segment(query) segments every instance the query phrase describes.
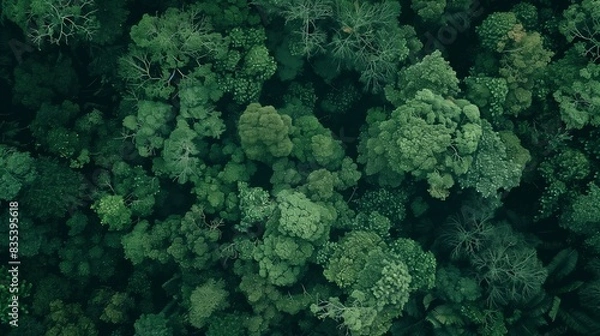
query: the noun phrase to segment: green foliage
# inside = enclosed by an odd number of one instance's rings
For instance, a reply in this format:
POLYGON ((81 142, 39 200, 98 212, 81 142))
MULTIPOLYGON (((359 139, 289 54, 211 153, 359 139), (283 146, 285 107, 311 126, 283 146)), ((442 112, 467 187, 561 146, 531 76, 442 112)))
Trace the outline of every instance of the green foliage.
POLYGON ((7 18, 17 24, 38 47, 42 44, 46 42, 53 44, 68 44, 69 40, 77 39, 90 40, 99 28, 98 20, 96 18, 97 6, 94 0, 60 0, 56 1, 38 0, 30 0, 23 2, 8 0, 2 5, 3 13, 3 17, 7 18))
POLYGON ((408 288, 412 291, 420 290, 426 292, 434 288, 436 267, 436 260, 432 252, 425 252, 420 245, 416 241, 406 238, 399 238, 389 244, 391 252, 406 265, 411 277, 410 285, 408 288))
POLYGON ((161 157, 154 160, 153 170, 159 174, 163 174, 167 176, 181 184, 183 184, 198 177, 202 171, 203 163, 199 156, 201 145, 196 141, 198 134, 191 129, 185 121, 180 120, 175 128, 164 142, 161 157))
POLYGON ((68 304, 60 300, 55 300, 50 303, 50 313, 45 318, 45 323, 47 327, 45 336, 76 335, 77 336, 95 336, 99 335, 98 329, 92 319, 86 316, 86 315, 79 304, 68 304))
POLYGON ((464 275, 459 268, 451 265, 449 266, 439 268, 435 276, 436 280, 435 290, 437 295, 447 301, 460 304, 464 302, 474 301, 481 297, 483 291, 475 279, 464 275))
POLYGON ((264 82, 274 75, 277 68, 276 62, 269 52, 265 45, 266 36, 264 30, 255 28, 243 29, 236 27, 231 30, 226 38, 229 43, 228 49, 224 54, 219 56, 215 64, 215 69, 219 76, 219 86, 223 91, 233 94, 233 100, 240 105, 258 101, 259 96, 264 82))
MULTIPOLYGON (((547 272, 537 257, 536 249, 522 244, 508 245, 502 245, 500 227, 495 233, 501 238, 495 238, 496 242, 474 256, 473 265, 478 272, 477 279, 487 286, 486 295, 486 301, 491 306, 505 305, 511 302, 523 302, 539 294, 547 276, 547 272)), ((515 233, 508 233, 509 237, 515 233)))
POLYGON ((406 216, 406 208, 405 208, 408 197, 404 190, 384 188, 369 189, 358 199, 354 202, 361 212, 369 213, 375 211, 386 217, 395 225, 400 225, 406 216))
POLYGON ((379 90, 383 85, 392 82, 397 62, 404 60, 408 56, 409 50, 406 43, 410 32, 399 27, 396 19, 400 14, 400 5, 391 1, 385 1, 378 3, 341 1, 335 8, 334 17, 339 28, 332 36, 330 44, 331 55, 348 67, 360 72, 360 81, 364 84, 366 89, 379 90))
POLYGON ((427 89, 439 95, 446 97, 448 96, 453 97, 457 95, 460 90, 458 86, 459 81, 456 76, 456 72, 453 70, 448 61, 445 61, 440 51, 436 50, 431 54, 426 56, 419 62, 403 69, 400 73, 396 87, 386 86, 385 91, 387 100, 397 107, 403 105, 404 102, 415 97, 419 90, 427 89))
POLYGON ((77 92, 78 88, 78 78, 70 58, 68 57, 48 57, 40 61, 34 58, 28 58, 14 68, 13 103, 20 104, 32 110, 37 110, 45 103, 50 105, 55 98, 65 98, 77 92))
POLYGON ((473 161, 467 173, 458 178, 459 184, 463 187, 472 187, 484 197, 495 197, 500 190, 509 190, 519 185, 525 165, 530 159, 529 152, 521 146, 519 139, 511 133, 507 134, 494 132, 493 127, 486 121, 482 119, 482 135, 477 150, 473 156, 473 161))
POLYGON ((358 161, 366 165, 367 175, 386 174, 391 171, 399 175, 409 173, 419 180, 428 180, 430 195, 436 198, 445 199, 454 183, 454 177, 466 173, 470 167, 482 133, 478 108, 465 100, 454 101, 435 94, 429 90, 421 90, 415 97, 393 111, 389 119, 370 123, 368 132, 370 136, 364 136, 360 144, 358 161), (375 157, 381 157, 388 162, 375 166, 383 159, 375 157))
POLYGON ((246 232, 256 225, 264 226, 269 217, 272 215, 275 208, 275 204, 270 198, 269 193, 258 187, 249 187, 247 183, 243 182, 239 182, 238 185, 239 195, 239 205, 241 213, 241 218, 240 223, 236 224, 236 229, 242 232, 246 232))
POLYGON ((411 7, 417 14, 420 18, 427 22, 434 22, 439 20, 444 13, 446 6, 446 0, 440 0, 442 1, 434 0, 411 0, 411 7))
POLYGON ((108 225, 110 230, 122 230, 127 228, 131 222, 131 215, 132 213, 130 209, 126 207, 123 197, 119 195, 107 195, 98 200, 91 208, 93 210, 97 213, 100 218, 101 224, 108 225))
POLYGON ((123 236, 121 242, 126 257, 135 265, 141 264, 145 259, 154 260, 162 264, 174 262, 184 269, 202 269, 208 266, 212 260, 210 252, 216 248, 215 241, 221 237, 218 230, 223 221, 215 217, 215 222, 207 220, 202 208, 195 205, 182 217, 173 215, 164 220, 157 220, 151 225, 146 219, 137 223, 131 232, 123 236))
POLYGON ((225 283, 215 281, 214 279, 210 279, 192 291, 189 299, 190 301, 190 309, 188 315, 188 322, 193 326, 197 328, 201 328, 205 326, 209 320, 209 319, 215 312, 223 309, 228 306, 227 300, 228 292, 223 288, 225 283))
POLYGON ((13 200, 17 195, 23 186, 32 182, 36 178, 35 163, 29 152, 21 152, 12 147, 4 145, 0 145, 0 190, 3 190, 0 194, 0 199, 8 201, 13 200))
POLYGON ((591 169, 589 160, 582 151, 566 148, 560 152, 546 158, 539 166, 540 174, 547 184, 539 201, 539 213, 537 217, 541 219, 551 216, 564 206, 564 202, 569 199, 567 185, 574 187, 582 184, 591 173, 591 169))
POLYGON ((144 100, 137 101, 137 114, 130 115, 124 118, 123 125, 126 129, 132 133, 133 140, 140 156, 145 157, 151 156, 157 149, 161 149, 164 141, 168 132, 168 123, 173 117, 173 112, 171 106, 161 102, 144 100))
POLYGON ((37 158, 35 164, 35 168, 38 173, 35 179, 29 184, 23 188, 21 196, 29 214, 36 218, 47 218, 56 217, 60 218, 64 216, 68 210, 77 208, 81 202, 81 196, 83 185, 83 176, 79 173, 53 160, 46 158, 37 158))
POLYGON ((162 314, 143 314, 134 322, 135 336, 169 336, 173 335, 172 329, 168 324, 168 319, 162 314))
POLYGON ((508 86, 506 81, 504 78, 482 77, 467 77, 464 81, 467 87, 466 94, 467 98, 480 108, 483 117, 495 126, 501 125, 503 121, 504 107, 505 102, 508 91, 508 86))
POLYGON ((600 223, 600 210, 597 205, 600 204, 600 188, 594 183, 590 183, 588 187, 589 188, 587 193, 576 197, 571 205, 563 214, 560 221, 561 226, 570 230, 587 238, 586 245, 592 248, 593 250, 598 251, 599 249, 595 243, 600 234, 598 231, 598 223, 600 223))
POLYGON ((600 126, 600 106, 598 92, 600 85, 600 66, 592 63, 586 64, 577 64, 581 61, 567 58, 558 62, 556 74, 561 76, 556 78, 555 80, 559 86, 558 90, 554 91, 553 96, 556 101, 560 106, 561 118, 568 129, 580 129, 589 124, 595 126, 600 126))
POLYGON ((266 106, 264 107, 257 103, 251 103, 244 111, 239 120, 238 129, 242 148, 249 159, 269 162, 274 158, 287 156, 291 152, 293 145, 289 137, 292 127, 291 118, 286 115, 279 115, 273 106, 266 106))
POLYGON ((561 22, 559 28, 561 33, 566 37, 569 42, 576 40, 583 41, 577 48, 581 54, 589 57, 593 63, 600 58, 600 37, 599 39, 600 27, 598 23, 600 18, 600 14, 597 9, 600 5, 599 0, 582 0, 581 2, 572 4, 563 12, 564 19, 561 22))
POLYGON ((516 15, 512 12, 496 12, 487 16, 480 26, 477 27, 476 30, 481 42, 481 45, 489 51, 500 51, 504 49, 509 41, 509 33, 518 23, 516 15))

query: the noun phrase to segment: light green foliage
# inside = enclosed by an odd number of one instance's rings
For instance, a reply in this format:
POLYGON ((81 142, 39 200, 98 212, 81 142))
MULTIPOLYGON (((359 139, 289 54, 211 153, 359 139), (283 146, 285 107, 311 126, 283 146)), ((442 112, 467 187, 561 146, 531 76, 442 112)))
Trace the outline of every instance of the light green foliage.
POLYGON ((509 33, 509 42, 504 46, 499 47, 498 51, 503 53, 500 62, 499 75, 506 79, 509 89, 505 106, 508 112, 516 114, 530 106, 532 93, 537 78, 543 75, 547 64, 549 63, 554 52, 545 48, 542 36, 536 32, 526 32, 520 24, 514 26, 509 33))
POLYGON ((306 115, 294 119, 294 129, 291 138, 294 145, 291 154, 301 162, 312 165, 323 167, 331 171, 339 169, 345 154, 340 140, 333 139, 331 131, 324 127, 314 115, 306 115))
POLYGON ((162 314, 143 314, 134 322, 135 336, 172 336, 173 332, 172 328, 168 325, 168 319, 162 314))
POLYGON ((317 243, 328 237, 329 233, 329 225, 334 219, 327 209, 320 205, 312 202, 301 193, 284 190, 277 194, 277 210, 278 224, 277 229, 282 234, 308 241, 317 243))
POLYGON ((389 247, 375 232, 369 231, 352 230, 336 243, 328 246, 327 256, 321 254, 321 259, 325 264, 323 273, 326 279, 337 284, 348 296, 346 303, 334 297, 327 300, 321 300, 311 306, 311 311, 320 318, 333 318, 357 335, 382 335, 388 331, 392 319, 400 315, 412 292, 422 289, 427 290, 434 286, 436 262, 431 253, 425 253, 416 242, 408 239, 395 240, 389 247))
POLYGON ((149 215, 154 211, 153 207, 155 203, 155 197, 159 191, 159 181, 154 177, 150 176, 148 172, 140 165, 132 167, 124 162, 120 161, 113 164, 111 171, 113 175, 113 183, 108 186, 111 192, 121 195, 125 198, 127 206, 131 209, 133 216, 145 216, 149 215))
POLYGON ((473 161, 467 173, 458 178, 459 184, 464 188, 472 187, 485 198, 497 196, 500 190, 508 190, 519 185, 525 165, 529 160, 529 152, 521 146, 519 141, 513 133, 511 137, 502 135, 495 132, 490 124, 486 121, 482 119, 482 135, 476 152, 473 157, 473 161))
POLYGON ((258 245, 254 253, 254 258, 259 264, 259 274, 264 277, 272 284, 280 286, 291 285, 297 281, 309 258, 313 255, 315 247, 328 238, 330 226, 334 218, 327 208, 311 201, 301 193, 284 190, 277 194, 276 199, 277 203, 275 212, 268 221, 262 243, 258 245))
POLYGON ((175 76, 180 77, 193 76, 193 69, 201 59, 212 59, 224 53, 226 49, 221 34, 214 32, 209 20, 203 15, 197 7, 193 6, 184 11, 172 7, 168 9, 160 16, 153 16, 145 14, 137 24, 131 27, 130 35, 133 42, 129 47, 128 52, 119 59, 119 75, 134 91, 134 95, 139 96, 144 99, 152 99, 158 97, 165 99, 176 89, 171 85, 171 81, 175 76))
POLYGON ((53 160, 45 158, 37 158, 35 164, 35 168, 38 173, 36 177, 31 184, 23 187, 20 202, 26 205, 28 213, 37 218, 63 217, 68 210, 76 208, 79 204, 83 186, 83 176, 79 173, 74 171, 68 167, 53 160))
POLYGON ((589 57, 593 63, 600 58, 600 14, 597 9, 600 8, 600 1, 596 0, 583 0, 580 2, 571 4, 563 13, 564 18, 559 25, 560 32, 566 37, 569 42, 576 40, 584 42, 576 47, 581 54, 589 57))
POLYGON ((109 226, 109 230, 122 230, 127 228, 131 222, 131 215, 132 213, 130 209, 126 207, 123 197, 119 195, 106 195, 93 204, 91 208, 93 210, 99 215, 101 224, 109 226))
POLYGON ((2 6, 3 12, 3 16, 17 24, 38 47, 42 44, 46 42, 53 44, 68 44, 68 42, 78 38, 86 40, 90 40, 99 28, 98 20, 96 18, 97 5, 94 0, 57 0, 53 1, 41 0, 32 0, 24 1, 8 0, 2 6))
POLYGON ((249 159, 268 162, 275 158, 289 155, 293 147, 293 145, 289 137, 292 130, 292 124, 290 116, 278 114, 274 107, 268 106, 264 107, 257 103, 251 103, 244 111, 239 120, 238 129, 242 148, 249 159))
POLYGON ((410 287, 412 284, 412 278, 405 263, 398 263, 385 260, 381 272, 381 278, 375 282, 371 291, 373 296, 377 301, 377 307, 383 307, 387 305, 391 305, 399 307, 403 307, 408 301, 409 297, 410 287))
POLYGON ((204 165, 203 161, 199 158, 200 148, 199 144, 203 144, 196 141, 198 134, 191 129, 185 121, 179 120, 176 127, 164 142, 160 158, 154 159, 153 170, 159 174, 164 174, 180 184, 184 184, 197 178, 203 170, 204 165))
POLYGON ((427 22, 436 22, 441 18, 444 13, 446 6, 446 0, 411 0, 411 7, 417 14, 420 18, 427 22))
POLYGON ((222 134, 225 130, 225 126, 221 116, 221 112, 215 110, 213 104, 217 102, 222 96, 223 92, 218 87, 216 74, 211 71, 209 66, 204 65, 195 69, 193 75, 193 79, 189 78, 182 79, 179 85, 179 90, 178 95, 180 100, 178 120, 185 119, 193 130, 201 137, 209 137, 219 139, 222 134), (198 85, 199 81, 203 85, 198 85))
POLYGON ((206 325, 212 315, 217 311, 224 309, 229 305, 227 301, 228 293, 224 288, 224 283, 220 281, 218 282, 213 279, 210 279, 192 291, 190 298, 190 307, 188 315, 188 322, 193 326, 200 329, 206 325))
POLYGON ((29 109, 36 110, 44 103, 50 104, 55 97, 65 98, 75 93, 78 89, 78 78, 70 58, 66 57, 54 58, 56 57, 49 57, 42 61, 32 58, 28 58, 14 68, 13 103, 21 104, 29 109))
POLYGON ((317 169, 308 174, 305 185, 299 189, 314 201, 327 200, 334 196, 334 189, 341 184, 336 175, 325 169, 317 169))
POLYGON ((386 86, 385 92, 387 100, 397 107, 402 105, 408 100, 413 98, 417 92, 423 89, 428 89, 435 93, 445 97, 449 96, 454 97, 460 90, 458 86, 459 81, 456 76, 456 72, 453 70, 448 61, 444 59, 440 51, 436 50, 431 54, 426 56, 419 62, 403 69, 400 73, 396 87, 386 86))
POLYGON ((4 145, 0 145, 0 199, 10 201, 15 198, 23 186, 32 182, 36 178, 35 163, 29 152, 21 152, 12 147, 4 145))
POLYGON ((371 256, 376 255, 381 256, 386 247, 381 238, 374 233, 363 231, 352 231, 343 237, 336 245, 333 253, 329 259, 329 262, 324 269, 323 274, 327 280, 334 282, 339 288, 346 289, 355 286, 361 274, 370 260, 371 256))
POLYGON ((260 268, 259 275, 265 277, 269 283, 278 286, 288 286, 296 283, 305 267, 306 262, 314 252, 313 246, 308 242, 281 235, 273 234, 265 236, 263 241, 254 252, 254 258, 258 263, 260 268))
POLYGON ((449 189, 454 183, 454 177, 466 173, 470 166, 482 133, 478 108, 467 101, 446 99, 428 90, 422 90, 412 99, 393 111, 389 119, 370 123, 368 133, 362 140, 359 146, 359 162, 365 164, 368 176, 378 173, 385 174, 386 168, 399 175, 409 173, 418 179, 428 180, 430 194, 436 198, 445 199, 449 194, 449 189), (383 162, 376 157, 383 157, 383 162))
POLYGON ((392 225, 389 218, 381 214, 377 211, 373 211, 367 213, 363 212, 359 212, 346 226, 351 229, 355 230, 372 232, 381 237, 389 238, 389 231, 392 225))
POLYGON ((355 335, 369 335, 368 331, 369 327, 373 324, 377 316, 377 312, 375 308, 371 306, 364 306, 362 301, 364 294, 355 290, 352 295, 350 304, 343 304, 338 297, 332 297, 327 300, 322 300, 316 304, 312 304, 310 308, 313 314, 322 319, 329 318, 340 322, 339 328, 343 328, 355 335))
POLYGON ((75 303, 71 304, 68 304, 59 299, 51 302, 50 305, 50 313, 45 318, 46 331, 45 336, 59 336, 66 335, 89 336, 95 336, 100 335, 93 320, 85 314, 80 305, 75 303))
POLYGON ((202 16, 197 8, 192 8, 185 11, 174 8, 170 8, 160 16, 153 16, 145 14, 137 24, 131 27, 130 35, 136 47, 149 52, 152 60, 171 70, 181 67, 193 60, 218 53, 222 47, 220 34, 212 32, 212 28, 206 17, 202 16))
POLYGON ((173 112, 171 106, 161 102, 144 100, 137 101, 137 114, 125 117, 123 121, 123 126, 128 130, 132 132, 135 146, 140 156, 145 157, 151 156, 156 150, 162 148, 165 139, 169 131, 168 122, 173 119, 173 112))
POLYGON ((281 1, 277 9, 285 19, 286 25, 291 28, 291 39, 289 48, 294 55, 312 56, 323 51, 327 38, 327 34, 324 28, 320 25, 333 15, 333 4, 331 0, 302 0, 300 1, 281 1))

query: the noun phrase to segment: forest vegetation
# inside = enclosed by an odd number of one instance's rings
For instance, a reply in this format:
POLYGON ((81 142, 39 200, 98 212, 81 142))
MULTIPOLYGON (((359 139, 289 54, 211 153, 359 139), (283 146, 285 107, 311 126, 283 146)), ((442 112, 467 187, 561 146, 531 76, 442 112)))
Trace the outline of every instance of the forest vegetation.
POLYGON ((7 239, 18 231, 18 251, 6 258, 19 259, 17 292, 10 284, 15 278, 4 258, 0 266, 1 336, 280 336, 295 335, 408 336, 431 335, 600 335, 600 0, 218 0, 2 0, 0 11, 0 230, 2 251, 17 246, 7 239), (15 293, 19 295, 18 323, 11 313, 15 293))

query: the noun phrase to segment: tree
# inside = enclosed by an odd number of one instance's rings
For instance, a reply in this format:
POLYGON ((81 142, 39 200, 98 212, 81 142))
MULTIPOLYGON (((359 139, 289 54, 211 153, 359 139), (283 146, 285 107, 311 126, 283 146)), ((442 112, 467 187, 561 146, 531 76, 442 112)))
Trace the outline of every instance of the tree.
POLYGON ((596 0, 584 0, 580 2, 570 5, 563 13, 564 18, 559 27, 561 33, 566 37, 569 42, 580 41, 576 47, 581 54, 590 58, 593 63, 600 58, 600 13, 596 10, 600 5, 600 1, 596 0))
POLYGON ((82 195, 84 190, 83 177, 80 173, 75 171, 53 159, 42 157, 35 160, 35 168, 37 172, 36 178, 29 184, 23 187, 21 197, 31 216, 38 218, 50 218, 55 217, 60 218, 64 216, 68 210, 76 209, 82 202, 82 195))
POLYGON ((23 186, 32 182, 36 177, 35 164, 33 159, 28 152, 20 152, 12 147, 4 145, 0 145, 0 191, 0 199, 8 201, 13 200, 17 195, 23 186))
POLYGON ((238 133, 240 137, 242 148, 249 159, 269 162, 275 158, 288 156, 293 148, 293 145, 289 137, 292 130, 291 118, 289 116, 278 114, 274 107, 270 106, 262 106, 257 103, 252 103, 245 109, 238 122, 238 133))
POLYGON ((169 131, 168 123, 174 118, 171 106, 161 102, 144 100, 137 101, 137 114, 125 117, 123 121, 123 126, 128 130, 132 132, 133 141, 137 149, 140 156, 147 157, 151 155, 157 150, 162 148, 165 139, 169 131))
POLYGON ((454 97, 460 90, 458 86, 459 81, 456 76, 456 72, 451 67, 448 61, 444 60, 440 51, 436 50, 431 54, 426 56, 419 62, 409 66, 401 70, 396 86, 394 87, 388 85, 385 89, 386 98, 395 106, 401 106, 405 101, 414 97, 419 90, 428 89, 435 93, 445 97, 448 96, 454 97))
POLYGON ((173 332, 172 328, 168 324, 168 319, 162 314, 142 314, 134 323, 135 336, 172 336, 173 332))
POLYGON ((128 227, 131 223, 131 215, 132 213, 130 209, 126 207, 123 197, 119 195, 106 195, 100 199, 90 207, 97 213, 100 218, 101 224, 108 225, 110 230, 122 230, 128 227))
POLYGON ((97 7, 94 0, 58 0, 54 1, 40 0, 29 0, 24 3, 14 0, 7 0, 2 7, 4 16, 18 25, 38 47, 44 42, 48 42, 52 44, 59 44, 63 43, 68 44, 69 40, 79 38, 90 41, 99 28, 98 21, 96 17, 97 7))
POLYGON ((458 181, 462 187, 472 187, 484 197, 497 197, 499 191, 503 190, 507 191, 519 185, 523 171, 527 162, 530 160, 529 152, 521 146, 518 138, 512 132, 504 133, 499 133, 495 132, 490 124, 485 120, 481 120, 482 135, 477 149, 473 156, 473 161, 468 171, 463 175, 459 176, 458 181))
POLYGON ((204 327, 209 322, 209 318, 217 311, 224 309, 229 305, 227 301, 228 293, 224 288, 224 283, 215 281, 214 279, 210 279, 192 291, 189 299, 190 301, 190 307, 188 315, 188 320, 191 325, 199 329, 204 327))
MULTIPOLYGON (((396 173, 398 177, 408 173, 420 180, 427 180, 431 196, 444 200, 449 194, 449 189, 454 185, 455 177, 466 173, 470 167, 482 133, 478 108, 465 100, 456 100, 446 99, 426 89, 418 92, 415 97, 393 111, 390 117, 385 120, 373 120, 365 132, 359 147, 359 162, 365 164, 367 175, 396 173)), ((386 184, 398 186, 402 180, 386 180, 386 184)))

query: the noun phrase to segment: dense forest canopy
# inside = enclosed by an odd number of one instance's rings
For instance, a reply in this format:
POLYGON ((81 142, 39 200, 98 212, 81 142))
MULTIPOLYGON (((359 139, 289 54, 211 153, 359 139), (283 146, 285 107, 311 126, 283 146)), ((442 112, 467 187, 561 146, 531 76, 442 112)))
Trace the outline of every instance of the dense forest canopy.
POLYGON ((600 335, 600 0, 548 1, 448 0, 2 0, 0 19, 0 159, 1 249, 11 252, 0 267, 1 335, 85 336, 434 335, 600 335))

